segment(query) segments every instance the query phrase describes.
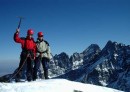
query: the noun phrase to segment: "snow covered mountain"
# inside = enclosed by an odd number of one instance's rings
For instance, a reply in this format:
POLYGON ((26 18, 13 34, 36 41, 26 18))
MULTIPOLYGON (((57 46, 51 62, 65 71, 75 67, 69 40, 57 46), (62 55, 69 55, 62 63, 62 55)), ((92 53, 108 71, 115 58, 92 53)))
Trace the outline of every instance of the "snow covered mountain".
POLYGON ((80 69, 79 68, 84 66, 85 67, 93 63, 94 60, 98 55, 101 51, 98 45, 94 44, 93 44, 91 45, 81 53, 79 53, 75 52, 74 54, 69 57, 65 52, 60 53, 62 54, 56 55, 55 55, 53 59, 55 59, 50 62, 50 76, 59 75, 60 75, 64 74, 73 70, 75 71, 76 69, 80 69))
POLYGON ((57 64, 54 64, 58 67, 56 72, 54 73, 58 73, 55 75, 59 75, 58 78, 64 78, 69 80, 82 82, 85 83, 89 83, 98 85, 103 86, 105 86, 118 89, 118 90, 122 90, 128 92, 130 92, 130 67, 129 69, 130 63, 130 46, 125 46, 124 44, 110 41, 108 41, 105 47, 101 50, 98 45, 94 44, 91 45, 86 49, 82 52, 80 53, 75 52, 72 56, 69 57, 66 53, 62 53, 58 55, 54 56, 54 62, 57 64), (62 63, 62 67, 61 65, 62 63), (58 64, 59 63, 61 64, 58 64))
POLYGON ((19 83, 0 83, 0 92, 123 92, 121 91, 109 88, 98 86, 87 84, 80 83, 78 82, 74 82, 63 79, 51 79, 47 80, 39 80, 31 82, 19 83))
MULTIPOLYGON (((57 55, 54 56, 53 61, 52 59, 49 65, 49 77, 52 78, 62 78, 67 79, 73 81, 77 81, 79 82, 93 84, 108 87, 120 90, 127 92, 130 92, 130 67, 129 69, 130 63, 130 46, 127 46, 121 43, 114 42, 110 41, 108 41, 105 47, 102 49, 96 44, 92 44, 82 52, 80 53, 76 52, 72 55, 70 56, 63 52, 61 54, 57 55)), ((1 76, 0 81, 7 80, 12 75, 6 75, 2 77, 1 76)), ((104 92, 106 92, 105 90, 104 92)))

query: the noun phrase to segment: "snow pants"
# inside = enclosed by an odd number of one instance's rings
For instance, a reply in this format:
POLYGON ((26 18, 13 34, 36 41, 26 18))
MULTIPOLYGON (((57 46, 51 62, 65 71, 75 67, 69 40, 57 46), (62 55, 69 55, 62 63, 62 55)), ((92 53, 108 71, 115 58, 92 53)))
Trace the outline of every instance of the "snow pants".
POLYGON ((48 67, 49 59, 42 57, 44 58, 40 58, 38 57, 36 58, 34 64, 35 62, 34 69, 34 80, 40 78, 42 78, 42 71, 40 67, 42 63, 42 67, 44 71, 44 77, 45 79, 49 79, 48 76, 48 67))
POLYGON ((21 71, 17 74, 17 78, 20 79, 31 81, 33 78, 33 62, 35 61, 32 60, 33 56, 34 55, 30 52, 31 53, 23 51, 21 54, 20 59, 21 57, 18 69, 19 72, 19 70, 21 71), (29 57, 27 57, 28 55, 29 53, 29 57))

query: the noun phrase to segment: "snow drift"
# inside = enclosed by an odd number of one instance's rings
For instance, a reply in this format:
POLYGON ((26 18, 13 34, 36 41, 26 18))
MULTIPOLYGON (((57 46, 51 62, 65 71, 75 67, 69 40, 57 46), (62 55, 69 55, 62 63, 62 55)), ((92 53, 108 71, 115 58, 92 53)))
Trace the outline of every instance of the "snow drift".
POLYGON ((0 83, 0 92, 121 92, 123 91, 119 91, 114 89, 103 87, 90 84, 85 84, 77 82, 67 80, 63 79, 50 79, 46 80, 39 80, 30 82, 18 83, 0 83))

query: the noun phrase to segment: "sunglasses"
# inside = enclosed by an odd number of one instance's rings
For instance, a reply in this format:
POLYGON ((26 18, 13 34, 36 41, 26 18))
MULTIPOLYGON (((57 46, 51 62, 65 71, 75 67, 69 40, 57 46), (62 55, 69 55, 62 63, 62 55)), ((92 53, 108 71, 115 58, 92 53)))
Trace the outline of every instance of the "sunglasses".
POLYGON ((34 36, 31 34, 27 35, 30 36, 34 36))
POLYGON ((44 37, 42 36, 37 36, 40 37, 44 37))

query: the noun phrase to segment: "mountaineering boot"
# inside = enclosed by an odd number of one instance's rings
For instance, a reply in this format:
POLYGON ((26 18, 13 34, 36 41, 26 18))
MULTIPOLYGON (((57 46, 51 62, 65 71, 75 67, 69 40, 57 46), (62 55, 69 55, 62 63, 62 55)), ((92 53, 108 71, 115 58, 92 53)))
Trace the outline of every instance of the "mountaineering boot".
POLYGON ((29 82, 33 80, 32 75, 33 74, 29 73, 28 72, 27 81, 29 81, 29 82))
POLYGON ((15 82, 20 82, 20 80, 21 79, 17 78, 16 77, 15 82))
POLYGON ((45 79, 49 79, 48 74, 48 70, 46 70, 45 69, 44 74, 45 79))

